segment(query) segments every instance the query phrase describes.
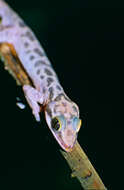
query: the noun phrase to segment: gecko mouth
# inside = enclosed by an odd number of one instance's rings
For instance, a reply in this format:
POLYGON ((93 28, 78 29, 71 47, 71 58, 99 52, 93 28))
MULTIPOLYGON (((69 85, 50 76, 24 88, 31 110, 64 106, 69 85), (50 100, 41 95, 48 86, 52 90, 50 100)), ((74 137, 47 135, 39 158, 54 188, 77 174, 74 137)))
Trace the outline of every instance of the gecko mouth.
POLYGON ((60 133, 58 134, 57 135, 59 140, 59 144, 63 147, 62 148, 68 152, 71 152, 76 142, 76 138, 73 144, 71 145, 67 145, 63 140, 60 133))

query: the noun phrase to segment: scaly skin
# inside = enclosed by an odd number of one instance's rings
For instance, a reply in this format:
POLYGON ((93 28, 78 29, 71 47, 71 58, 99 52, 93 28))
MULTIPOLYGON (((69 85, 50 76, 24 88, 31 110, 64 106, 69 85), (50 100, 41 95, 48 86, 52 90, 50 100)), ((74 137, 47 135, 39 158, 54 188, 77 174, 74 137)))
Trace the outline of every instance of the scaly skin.
POLYGON ((28 85, 24 85, 23 88, 25 96, 28 102, 37 121, 40 121, 40 108, 39 103, 44 107, 45 115, 47 123, 51 131, 58 142, 62 148, 66 151, 71 151, 75 143, 77 138, 77 134, 79 130, 81 123, 79 119, 79 110, 77 105, 72 101, 68 97, 65 93, 61 85, 60 84, 56 74, 41 45, 32 31, 24 22, 4 1, 0 0, 0 16, 1 20, 0 27, 0 43, 7 42, 13 45, 20 59, 23 66, 30 77, 34 85, 34 88, 28 85), (57 125, 52 124, 55 117, 59 124, 57 125), (56 129, 57 126, 62 128, 56 129))

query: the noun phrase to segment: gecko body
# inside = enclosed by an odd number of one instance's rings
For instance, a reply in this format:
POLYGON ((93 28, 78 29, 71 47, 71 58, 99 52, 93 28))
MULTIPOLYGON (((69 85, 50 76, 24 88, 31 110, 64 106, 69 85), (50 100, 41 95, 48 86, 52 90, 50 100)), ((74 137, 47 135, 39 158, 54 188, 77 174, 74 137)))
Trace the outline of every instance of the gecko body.
POLYGON ((77 105, 72 101, 68 97, 65 93, 52 66, 49 60, 46 55, 44 50, 35 35, 32 31, 24 22, 18 15, 18 14, 11 9, 4 1, 0 0, 0 43, 6 42, 11 43, 14 47, 21 62, 24 68, 33 82, 34 86, 26 85, 23 86, 23 90, 28 103, 31 108, 34 115, 37 121, 40 121, 40 107, 43 106, 44 108, 46 121, 51 131, 58 142, 62 148, 66 151, 71 151, 77 139, 77 134, 79 130, 81 125, 81 121, 79 118, 79 109, 77 105))

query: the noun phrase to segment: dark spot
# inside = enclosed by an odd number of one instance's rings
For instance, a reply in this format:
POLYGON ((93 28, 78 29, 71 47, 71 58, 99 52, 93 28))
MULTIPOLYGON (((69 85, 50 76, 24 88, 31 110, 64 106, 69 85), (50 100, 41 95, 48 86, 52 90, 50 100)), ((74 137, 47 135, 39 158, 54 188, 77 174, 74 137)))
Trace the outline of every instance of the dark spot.
POLYGON ((63 95, 62 93, 58 95, 55 99, 55 101, 60 101, 63 95))
POLYGON ((43 65, 47 65, 46 62, 43 61, 43 60, 39 60, 35 62, 35 67, 43 65))
POLYGON ((46 110, 47 114, 51 117, 52 117, 52 113, 48 105, 46 108, 46 110))
POLYGON ((44 79, 44 76, 42 75, 39 77, 42 79, 44 79))
POLYGON ((36 73, 38 74, 36 75, 39 75, 41 70, 39 68, 36 73))
POLYGON ((62 93, 58 95, 55 99, 55 101, 60 101, 62 97, 65 97, 63 98, 69 102, 73 102, 64 94, 62 93))
POLYGON ((36 48, 34 50, 35 54, 36 52, 39 56, 43 57, 41 56, 44 56, 44 54, 40 49, 36 48))
POLYGON ((41 60, 37 61, 36 61, 34 66, 36 67, 42 65, 43 64, 41 60))
POLYGON ((51 101, 53 97, 54 96, 53 89, 54 91, 53 87, 50 87, 49 90, 49 97, 51 101))
POLYGON ((56 85, 56 88, 59 90, 61 90, 61 87, 58 85, 56 85))
POLYGON ((35 36, 34 35, 31 31, 27 31, 25 34, 21 34, 22 37, 25 36, 29 38, 29 40, 34 41, 35 40, 35 36))
POLYGON ((53 78, 48 77, 47 80, 47 86, 50 86, 53 81, 54 81, 53 78))
POLYGON ((29 58, 31 60, 33 60, 35 58, 32 54, 29 58))
POLYGON ((44 72, 48 75, 51 76, 53 75, 51 71, 49 69, 45 68, 44 72))
POLYGON ((2 16, 0 14, 0 25, 2 22, 2 16))
POLYGON ((25 47, 28 47, 29 45, 28 41, 27 43, 26 41, 24 44, 25 47))
POLYGON ((76 107, 76 106, 73 105, 72 107, 74 112, 78 113, 78 111, 76 107))
POLYGON ((36 40, 35 39, 35 38, 32 32, 31 31, 27 31, 26 34, 27 37, 32 41, 36 40))
POLYGON ((25 23, 23 21, 19 21, 19 26, 21 27, 25 27, 25 23))

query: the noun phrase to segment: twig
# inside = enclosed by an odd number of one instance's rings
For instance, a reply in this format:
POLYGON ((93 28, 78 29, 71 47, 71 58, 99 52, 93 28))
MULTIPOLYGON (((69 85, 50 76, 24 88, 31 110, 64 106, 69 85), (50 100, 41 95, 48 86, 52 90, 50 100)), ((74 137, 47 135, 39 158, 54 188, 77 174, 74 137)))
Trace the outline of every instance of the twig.
POLYGON ((78 177, 76 178, 80 181, 81 185, 84 189, 85 190, 107 190, 104 185, 102 181, 95 170, 85 153, 81 147, 78 142, 77 142, 74 147, 72 151, 67 153, 68 152, 61 151, 62 154, 67 161, 69 165, 72 170, 72 172, 71 176, 74 177, 78 177))
MULTIPOLYGON (((67 153, 68 152, 61 151, 62 154, 67 161, 69 165, 72 170, 72 172, 71 176, 74 177, 78 177, 76 178, 80 181, 81 185, 84 189, 85 190, 106 190, 106 189, 103 183, 87 157, 83 150, 80 146, 78 142, 77 142, 74 147, 72 151, 67 153)), ((20 61, 14 48, 12 44, 5 43, 1 43, 3 44, 0 44, 0 52, 2 60, 4 61, 5 67, 9 72, 15 79, 18 85, 21 85, 28 84, 32 85, 32 83, 24 69, 20 61)))

